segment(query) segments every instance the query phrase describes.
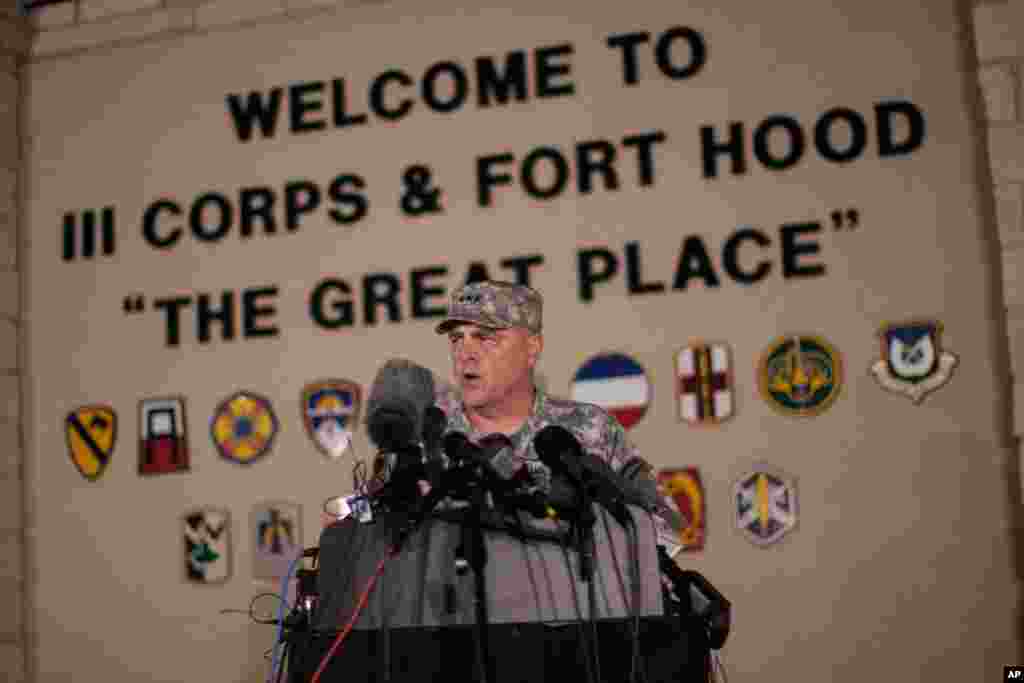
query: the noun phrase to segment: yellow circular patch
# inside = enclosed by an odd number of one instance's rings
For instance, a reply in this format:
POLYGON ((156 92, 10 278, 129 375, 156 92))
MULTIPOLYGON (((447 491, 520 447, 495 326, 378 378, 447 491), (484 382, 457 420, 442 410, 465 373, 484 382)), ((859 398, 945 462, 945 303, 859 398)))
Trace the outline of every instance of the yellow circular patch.
POLYGON ((215 413, 211 422, 211 433, 213 441, 222 457, 237 463, 248 464, 263 456, 269 451, 278 430, 278 421, 268 399, 252 393, 243 391, 238 392, 222 402, 215 413))

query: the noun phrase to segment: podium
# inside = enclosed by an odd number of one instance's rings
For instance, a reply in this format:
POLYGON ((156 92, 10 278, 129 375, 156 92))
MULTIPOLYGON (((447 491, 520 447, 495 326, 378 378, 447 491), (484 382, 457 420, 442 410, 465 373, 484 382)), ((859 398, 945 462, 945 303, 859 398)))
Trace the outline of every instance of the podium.
MULTIPOLYGON (((636 538, 601 509, 596 507, 593 587, 580 579, 580 557, 576 550, 556 541, 561 524, 547 520, 533 522, 539 526, 522 535, 485 525, 484 535, 487 557, 484 573, 487 619, 486 631, 492 683, 564 681, 567 670, 574 673, 573 680, 586 681, 584 651, 597 639, 602 681, 628 682, 633 628, 639 628, 640 662, 646 683, 706 681, 708 648, 702 624, 664 615, 653 519, 646 511, 631 506, 636 538)), ((474 664, 474 572, 458 572, 455 551, 464 538, 462 524, 441 514, 425 521, 404 541, 399 554, 388 561, 354 627, 330 661, 320 680, 371 683, 450 680, 471 682, 479 679, 474 664)), ((291 635, 290 683, 308 682, 337 636, 350 620, 365 587, 393 541, 395 528, 406 519, 398 512, 363 525, 351 517, 325 528, 321 536, 317 584, 318 600, 309 632, 291 635)))

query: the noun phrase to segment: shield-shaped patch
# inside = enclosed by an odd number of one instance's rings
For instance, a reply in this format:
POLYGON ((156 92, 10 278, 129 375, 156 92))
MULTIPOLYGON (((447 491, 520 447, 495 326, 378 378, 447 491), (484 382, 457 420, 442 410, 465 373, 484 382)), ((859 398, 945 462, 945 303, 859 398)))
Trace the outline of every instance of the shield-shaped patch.
POLYGON ((268 453, 277 434, 279 423, 268 399, 249 391, 239 391, 230 396, 220 404, 211 421, 211 436, 218 451, 223 458, 239 464, 250 464, 268 453))
POLYGON ((942 324, 934 320, 919 320, 883 325, 878 334, 881 342, 881 358, 872 365, 871 372, 875 379, 884 389, 907 396, 916 404, 920 404, 928 394, 948 382, 958 361, 957 355, 943 349, 941 341, 942 324))
POLYGON ((186 578, 190 583, 205 584, 223 583, 228 580, 231 574, 231 532, 230 513, 225 509, 210 507, 204 507, 188 511, 183 518, 183 530, 185 555, 184 560, 186 578))
POLYGON ((90 405, 77 408, 67 414, 65 421, 65 433, 69 456, 72 462, 83 477, 90 481, 95 481, 103 474, 110 462, 116 441, 117 429, 117 415, 111 407, 102 405, 90 405))
POLYGON ((302 553, 301 508, 298 504, 280 501, 272 501, 259 504, 252 509, 250 535, 254 543, 254 561, 253 570, 255 580, 277 581, 285 576, 294 558, 302 553))
POLYGON ((732 365, 730 351, 726 344, 718 342, 694 342, 677 351, 675 359, 677 376, 678 416, 680 420, 695 425, 720 423, 734 414, 732 365))
POLYGON ((319 451, 327 457, 335 459, 352 452, 352 440, 354 426, 358 424, 361 405, 361 387, 353 381, 331 379, 314 382, 303 388, 301 396, 302 418, 307 434, 319 451))
POLYGON ((704 547, 706 530, 705 495, 699 470, 695 467, 661 470, 657 476, 658 489, 665 512, 661 515, 673 528, 680 551, 701 551, 704 547))
POLYGON ((795 479, 776 468, 759 463, 734 483, 734 498, 736 527, 753 543, 760 546, 772 545, 796 527, 797 521, 797 500, 795 479))

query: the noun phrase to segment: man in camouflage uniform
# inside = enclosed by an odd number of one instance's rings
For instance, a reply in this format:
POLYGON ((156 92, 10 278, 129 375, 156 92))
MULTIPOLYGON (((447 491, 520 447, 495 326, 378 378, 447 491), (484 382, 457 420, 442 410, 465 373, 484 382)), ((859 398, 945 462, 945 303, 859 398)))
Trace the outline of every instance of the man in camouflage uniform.
MULTIPOLYGON (((576 437, 585 451, 604 460, 615 471, 632 480, 646 479, 653 491, 652 467, 639 456, 637 448, 629 441, 621 424, 598 406, 549 396, 534 383, 534 370, 543 349, 542 322, 542 299, 539 293, 527 286, 489 281, 469 284, 453 292, 445 319, 436 328, 437 333, 448 335, 457 392, 448 387, 438 392, 437 404, 447 417, 447 431, 462 432, 473 442, 495 433, 508 435, 515 464, 521 464, 536 477, 550 476, 533 447, 534 436, 545 427, 554 424, 565 428, 576 437)), ((668 537, 670 526, 662 519, 658 522, 659 542, 674 552, 679 546, 668 537)), ((667 511, 659 508, 659 517, 667 511)))

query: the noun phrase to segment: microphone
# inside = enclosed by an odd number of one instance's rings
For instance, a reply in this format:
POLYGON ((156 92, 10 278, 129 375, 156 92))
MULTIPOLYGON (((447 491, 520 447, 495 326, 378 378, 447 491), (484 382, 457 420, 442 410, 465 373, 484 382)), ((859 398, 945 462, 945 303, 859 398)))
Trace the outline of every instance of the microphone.
POLYGON ((602 460, 586 453, 575 436, 565 428, 557 425, 546 426, 535 436, 534 447, 539 457, 552 471, 566 477, 570 482, 590 495, 595 500, 600 503, 624 526, 632 520, 626 506, 627 502, 634 502, 628 494, 623 480, 602 460))
POLYGON ((371 387, 367 403, 366 424, 370 439, 383 451, 397 451, 418 443, 424 435, 425 417, 428 408, 433 405, 435 388, 434 377, 430 370, 404 359, 393 359, 386 362, 379 370, 371 387))
POLYGON ((537 517, 546 517, 548 513, 546 508, 544 492, 538 491, 531 493, 526 490, 534 483, 534 477, 528 468, 514 458, 511 440, 505 434, 491 434, 482 438, 480 445, 472 443, 466 435, 458 432, 450 432, 443 438, 444 450, 454 464, 468 463, 481 469, 486 486, 501 499, 518 507, 525 508, 537 517))

